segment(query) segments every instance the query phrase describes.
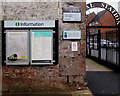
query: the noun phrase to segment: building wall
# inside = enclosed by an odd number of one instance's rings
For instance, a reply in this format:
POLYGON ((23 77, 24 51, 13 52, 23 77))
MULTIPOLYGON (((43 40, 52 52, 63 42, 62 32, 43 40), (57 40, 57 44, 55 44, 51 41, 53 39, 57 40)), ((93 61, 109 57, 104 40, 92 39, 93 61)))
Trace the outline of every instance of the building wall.
MULTIPOLYGON (((116 23, 114 18, 111 13, 107 11, 103 17, 100 21, 100 24, 103 26, 116 26, 116 23)), ((101 28, 100 31, 101 29, 101 34, 102 38, 106 38, 106 36, 105 32, 108 31, 117 30, 114 28, 101 28)))
POLYGON ((26 85, 24 84, 31 85, 45 83, 54 84, 52 83, 59 82, 56 84, 63 84, 76 82, 74 83, 78 84, 74 86, 85 86, 86 66, 85 62, 86 52, 86 26, 85 21, 86 3, 84 2, 70 2, 72 3, 66 2, 28 2, 30 3, 24 2, 18 2, 20 3, 14 2, 3 2, 2 5, 3 20, 59 20, 59 64, 55 65, 47 66, 21 66, 23 67, 17 66, 7 66, 3 65, 3 91, 11 91, 10 87, 13 85, 17 84, 21 84, 26 85), (80 6, 82 11, 82 22, 80 23, 63 23, 62 20, 62 7, 66 7, 64 6, 80 6), (81 30, 82 32, 82 39, 80 40, 73 40, 75 41, 69 40, 63 40, 62 37, 62 32, 65 30, 81 30), (75 42, 74 41, 78 43, 78 51, 76 52, 72 52, 71 49, 71 42, 75 42))
MULTIPOLYGON (((97 24, 93 23, 95 24, 91 26, 116 26, 116 23, 114 18, 110 12, 108 11, 107 11, 102 18, 98 21, 99 23, 97 24)), ((106 31, 108 31, 117 30, 114 28, 100 28, 101 33, 101 37, 104 38, 106 38, 106 31)), ((92 29, 90 30, 95 30, 93 29, 92 29)), ((88 23, 91 21, 87 22, 88 23)), ((87 19, 89 19, 88 17, 87 19)))
POLYGON ((86 25, 89 26, 90 21, 97 15, 93 12, 92 13, 91 12, 87 18, 86 25))
MULTIPOLYGON (((2 51, 2 47, 1 49, 2 40, 1 42, 2 36, 1 37, 2 28, 1 24, 2 16, 3 15, 0 15, 0 96, 2 92, 2 62, 1 64, 2 58, 2 53, 1 55, 2 51)), ((2 13, 2 5, 0 1, 0 14, 3 14, 2 13)))

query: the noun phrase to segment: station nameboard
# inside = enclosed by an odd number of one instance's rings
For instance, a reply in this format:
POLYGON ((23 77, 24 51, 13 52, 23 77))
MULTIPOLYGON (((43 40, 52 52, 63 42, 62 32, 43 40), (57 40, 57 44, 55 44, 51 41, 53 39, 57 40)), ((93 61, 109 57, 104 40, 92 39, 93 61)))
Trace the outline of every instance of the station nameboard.
POLYGON ((106 3, 102 2, 94 2, 87 4, 86 8, 87 6, 87 10, 88 10, 92 8, 98 8, 96 7, 101 8, 103 8, 108 11, 112 14, 115 20, 116 24, 116 25, 120 26, 120 16, 118 12, 117 12, 115 8, 114 8, 110 5, 106 3))
POLYGON ((22 20, 13 21, 7 20, 9 21, 4 21, 4 28, 32 28, 30 27, 35 28, 54 28, 55 26, 55 20, 46 20, 48 21, 44 20, 33 20, 35 21, 27 20, 26 21, 22 20))

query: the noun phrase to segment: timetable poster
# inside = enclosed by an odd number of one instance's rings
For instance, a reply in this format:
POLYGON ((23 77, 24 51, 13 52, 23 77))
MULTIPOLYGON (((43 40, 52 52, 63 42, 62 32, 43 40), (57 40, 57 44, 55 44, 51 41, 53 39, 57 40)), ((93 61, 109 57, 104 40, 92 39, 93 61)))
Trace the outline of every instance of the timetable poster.
POLYGON ((51 31, 32 31, 31 44, 31 56, 32 64, 48 64, 52 63, 53 58, 52 53, 53 55, 53 50, 52 46, 53 42, 52 44, 53 40, 53 32, 51 31))

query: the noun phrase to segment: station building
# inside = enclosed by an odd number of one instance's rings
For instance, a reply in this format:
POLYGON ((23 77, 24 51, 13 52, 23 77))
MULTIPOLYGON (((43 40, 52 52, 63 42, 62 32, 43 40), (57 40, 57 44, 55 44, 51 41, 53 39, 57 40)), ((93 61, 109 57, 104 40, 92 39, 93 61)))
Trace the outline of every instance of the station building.
POLYGON ((86 57, 86 15, 85 17, 86 11, 86 2, 83 0, 72 0, 74 1, 62 0, 64 1, 52 2, 1 2, 2 12, 1 10, 2 15, 1 28, 0 33, 2 45, 1 52, 2 58, 1 62, 2 66, 3 91, 7 91, 11 92, 13 86, 23 85, 29 85, 29 86, 45 84, 50 85, 57 85, 58 88, 60 85, 65 86, 65 84, 69 84, 73 85, 77 88, 83 86, 81 87, 85 87, 86 69, 85 59, 86 57))

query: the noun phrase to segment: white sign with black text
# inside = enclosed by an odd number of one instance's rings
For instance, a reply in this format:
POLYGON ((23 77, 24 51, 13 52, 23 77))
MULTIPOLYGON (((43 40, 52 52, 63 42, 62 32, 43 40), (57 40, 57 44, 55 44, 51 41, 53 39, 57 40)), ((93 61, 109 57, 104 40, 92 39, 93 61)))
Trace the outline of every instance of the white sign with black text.
POLYGON ((63 21, 70 22, 80 22, 81 20, 81 11, 80 7, 63 7, 63 21))
POLYGON ((81 13, 64 13, 63 16, 63 21, 81 21, 81 13))
POLYGON ((78 43, 76 42, 72 42, 71 45, 72 51, 78 51, 78 43))

